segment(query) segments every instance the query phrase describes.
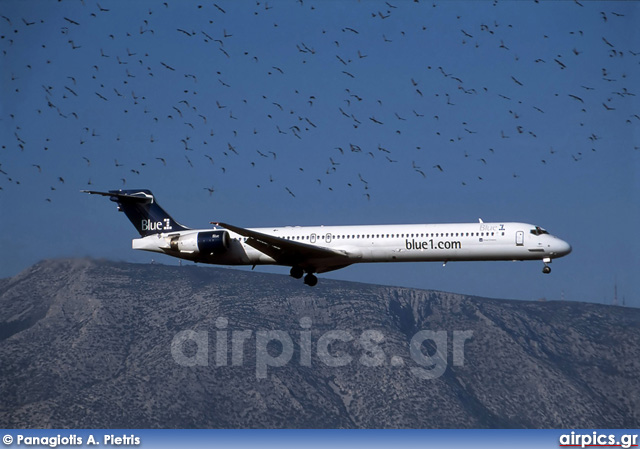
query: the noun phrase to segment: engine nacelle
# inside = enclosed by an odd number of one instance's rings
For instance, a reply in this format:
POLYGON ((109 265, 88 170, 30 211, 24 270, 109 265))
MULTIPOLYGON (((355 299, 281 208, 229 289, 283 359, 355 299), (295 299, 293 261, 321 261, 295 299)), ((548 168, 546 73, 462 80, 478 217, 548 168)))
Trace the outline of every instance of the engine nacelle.
POLYGON ((171 249, 177 251, 195 254, 210 255, 222 254, 227 251, 230 245, 230 239, 228 231, 204 231, 195 233, 173 237, 170 242, 171 249))

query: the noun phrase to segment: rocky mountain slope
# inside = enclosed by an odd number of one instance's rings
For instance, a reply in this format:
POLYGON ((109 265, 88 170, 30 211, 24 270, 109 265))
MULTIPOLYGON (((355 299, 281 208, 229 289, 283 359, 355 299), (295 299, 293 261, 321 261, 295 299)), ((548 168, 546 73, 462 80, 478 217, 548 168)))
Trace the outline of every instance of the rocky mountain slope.
POLYGON ((46 260, 0 283, 0 427, 86 428, 320 428, 473 428, 477 427, 632 428, 640 427, 640 310, 575 302, 528 302, 480 298, 440 292, 324 280, 312 289, 286 276, 204 267, 184 267, 132 264, 81 259, 46 260))

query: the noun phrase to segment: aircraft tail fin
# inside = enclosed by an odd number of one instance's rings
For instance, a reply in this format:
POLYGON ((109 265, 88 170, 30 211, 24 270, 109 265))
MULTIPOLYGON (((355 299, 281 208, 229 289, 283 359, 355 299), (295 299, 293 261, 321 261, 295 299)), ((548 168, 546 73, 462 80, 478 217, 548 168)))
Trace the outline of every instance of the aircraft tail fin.
POLYGON ((138 190, 111 190, 105 192, 82 190, 85 193, 107 196, 113 201, 117 203, 118 209, 126 215, 142 237, 160 233, 167 233, 187 230, 190 229, 178 223, 163 209, 159 205, 156 201, 151 191, 146 189, 140 189, 138 190))

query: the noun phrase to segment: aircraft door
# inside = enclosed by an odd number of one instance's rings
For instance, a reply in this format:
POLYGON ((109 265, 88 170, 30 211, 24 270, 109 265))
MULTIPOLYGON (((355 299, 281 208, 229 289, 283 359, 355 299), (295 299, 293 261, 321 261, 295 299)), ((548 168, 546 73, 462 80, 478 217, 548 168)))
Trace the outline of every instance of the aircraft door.
POLYGON ((332 235, 329 233, 327 233, 326 236, 326 243, 330 243, 332 238, 332 235))
POLYGON ((523 246, 524 244, 524 231, 517 231, 516 234, 516 246, 523 246))
POLYGON ((314 233, 313 232, 310 236, 310 243, 316 243, 316 234, 314 233))

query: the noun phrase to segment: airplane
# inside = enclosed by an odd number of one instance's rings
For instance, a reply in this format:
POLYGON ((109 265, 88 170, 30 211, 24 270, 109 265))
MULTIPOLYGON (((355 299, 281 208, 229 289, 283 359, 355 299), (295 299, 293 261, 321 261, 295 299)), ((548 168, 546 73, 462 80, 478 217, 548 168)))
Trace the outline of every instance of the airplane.
POLYGON ((315 286, 318 280, 315 274, 337 270, 356 263, 437 261, 444 263, 456 261, 507 261, 540 260, 544 263, 543 273, 550 274, 552 259, 562 257, 570 253, 572 249, 568 243, 550 234, 539 226, 515 222, 484 223, 481 218, 477 223, 421 224, 342 226, 294 226, 259 228, 244 228, 222 222, 211 222, 213 229, 192 229, 179 224, 158 204, 150 189, 134 190, 110 190, 106 192, 83 190, 81 192, 109 197, 135 226, 141 237, 132 240, 132 249, 155 252, 195 262, 222 265, 273 265, 289 266, 292 278, 303 278, 306 285, 315 286))

